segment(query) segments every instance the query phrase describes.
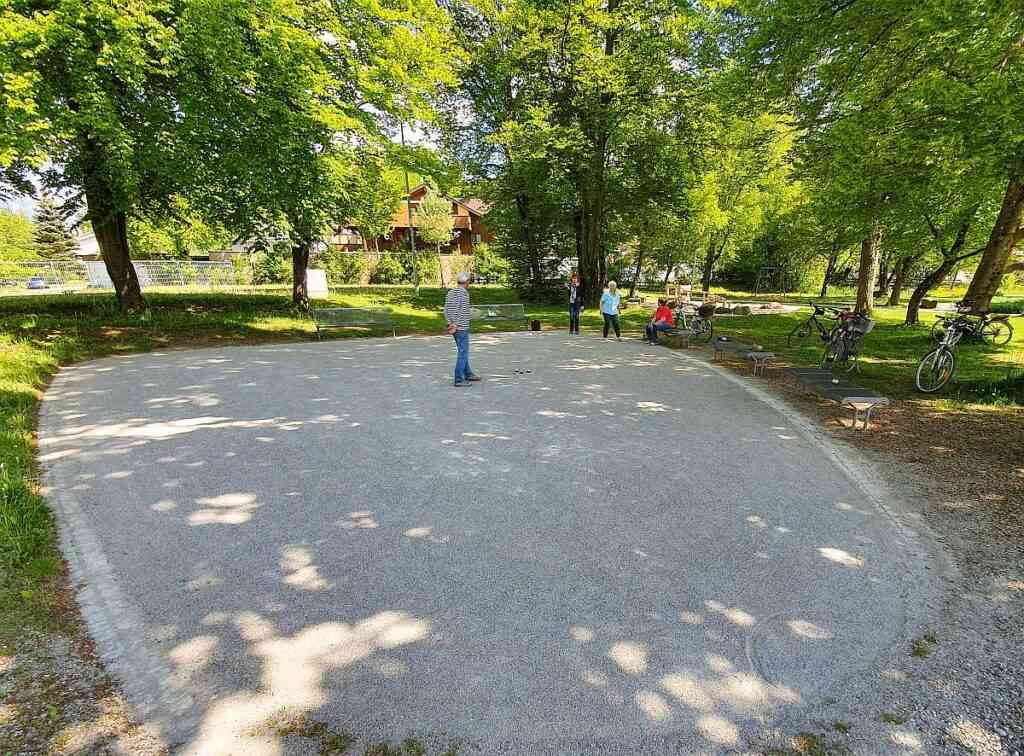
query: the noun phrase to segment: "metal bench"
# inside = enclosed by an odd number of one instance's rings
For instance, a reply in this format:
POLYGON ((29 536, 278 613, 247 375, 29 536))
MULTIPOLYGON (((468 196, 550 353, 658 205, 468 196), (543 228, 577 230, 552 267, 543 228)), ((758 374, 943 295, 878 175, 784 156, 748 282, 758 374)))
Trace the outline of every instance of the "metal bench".
POLYGON ((321 337, 321 331, 329 329, 336 329, 358 327, 377 327, 388 328, 392 330, 393 336, 397 336, 397 332, 391 317, 391 310, 387 308, 314 308, 312 315, 319 341, 321 337))
POLYGON ((837 378, 830 370, 819 368, 792 368, 788 370, 802 385, 813 392, 832 400, 844 407, 854 410, 853 428, 858 429, 858 422, 862 423, 862 429, 867 429, 874 409, 891 403, 889 398, 841 378, 837 378))
POLYGON ((729 354, 746 359, 751 363, 753 375, 765 375, 768 365, 775 360, 775 352, 757 350, 750 344, 733 341, 721 341, 716 339, 711 342, 713 349, 713 359, 718 361, 724 354, 729 354))
POLYGON ((524 304, 488 304, 471 306, 471 322, 481 322, 486 323, 504 321, 513 321, 522 320, 528 325, 529 318, 525 312, 524 304))

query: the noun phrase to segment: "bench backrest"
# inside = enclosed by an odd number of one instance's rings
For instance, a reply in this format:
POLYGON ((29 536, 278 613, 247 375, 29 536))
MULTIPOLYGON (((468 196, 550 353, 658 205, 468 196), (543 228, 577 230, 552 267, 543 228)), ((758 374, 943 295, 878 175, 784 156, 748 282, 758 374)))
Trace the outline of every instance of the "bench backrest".
POLYGON ((385 325, 391 325, 391 311, 387 308, 316 308, 313 312, 314 321, 319 325, 338 326, 378 324, 385 325))
POLYGON ((525 307, 521 304, 490 304, 486 305, 475 305, 471 307, 471 321, 494 321, 499 320, 522 319, 526 319, 525 307))

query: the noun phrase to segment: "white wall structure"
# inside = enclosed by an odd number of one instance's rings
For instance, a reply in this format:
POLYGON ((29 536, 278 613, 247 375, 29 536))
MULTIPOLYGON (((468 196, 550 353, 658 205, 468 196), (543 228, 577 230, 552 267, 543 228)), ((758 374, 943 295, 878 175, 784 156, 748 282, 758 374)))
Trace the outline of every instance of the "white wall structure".
POLYGON ((307 269, 307 291, 309 299, 327 299, 329 295, 326 275, 326 271, 321 269, 307 269))

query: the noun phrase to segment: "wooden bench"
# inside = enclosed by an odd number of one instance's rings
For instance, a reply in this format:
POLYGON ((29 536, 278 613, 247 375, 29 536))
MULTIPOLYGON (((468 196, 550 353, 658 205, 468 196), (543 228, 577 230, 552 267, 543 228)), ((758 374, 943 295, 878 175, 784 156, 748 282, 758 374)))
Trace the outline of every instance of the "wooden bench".
POLYGON ((819 368, 792 368, 788 370, 804 387, 817 394, 834 401, 842 406, 853 410, 854 414, 853 428, 858 429, 858 422, 862 423, 862 429, 867 429, 874 409, 891 404, 890 398, 837 377, 830 370, 819 368))
POLYGON ((319 341, 323 330, 357 327, 377 327, 388 328, 392 330, 393 336, 397 336, 397 332, 391 317, 391 310, 387 308, 314 308, 312 315, 319 341))
POLYGON ((515 321, 522 320, 528 325, 529 318, 525 312, 524 304, 489 304, 485 305, 471 305, 471 322, 481 322, 485 323, 503 321, 515 321))
POLYGON ((768 365, 774 361, 776 356, 774 352, 755 349, 751 344, 729 340, 724 342, 716 339, 711 342, 713 349, 713 359, 717 361, 724 355, 729 354, 738 358, 742 357, 751 363, 753 375, 765 375, 768 365))

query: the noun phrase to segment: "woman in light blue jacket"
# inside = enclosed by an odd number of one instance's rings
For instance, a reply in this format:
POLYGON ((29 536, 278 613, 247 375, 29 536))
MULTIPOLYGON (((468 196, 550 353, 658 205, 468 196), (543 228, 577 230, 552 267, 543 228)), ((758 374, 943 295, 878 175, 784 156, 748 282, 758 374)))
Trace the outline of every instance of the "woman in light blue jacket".
POLYGON ((617 285, 615 281, 609 281, 607 289, 603 292, 600 303, 600 308, 604 319, 603 334, 604 338, 608 337, 610 327, 614 329, 617 340, 621 341, 621 333, 619 317, 619 308, 621 297, 617 290, 617 285))

